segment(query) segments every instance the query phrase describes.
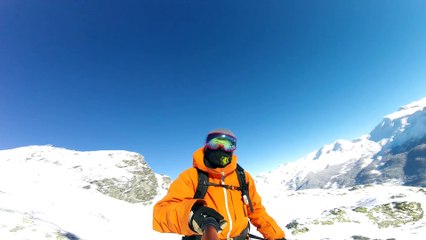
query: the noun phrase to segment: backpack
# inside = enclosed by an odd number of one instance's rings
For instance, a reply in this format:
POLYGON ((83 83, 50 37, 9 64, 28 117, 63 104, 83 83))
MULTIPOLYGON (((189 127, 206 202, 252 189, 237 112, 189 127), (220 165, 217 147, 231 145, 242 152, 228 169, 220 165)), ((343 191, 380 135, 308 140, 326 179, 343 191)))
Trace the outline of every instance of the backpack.
POLYGON ((206 196, 207 190, 209 186, 222 187, 229 189, 242 191, 241 192, 242 196, 242 201, 247 205, 249 205, 251 213, 252 211, 253 213, 253 208, 251 200, 249 196, 249 191, 248 184, 246 181, 245 173, 243 168, 238 164, 237 165, 236 171, 239 183, 239 187, 228 185, 223 185, 209 182, 208 179, 208 173, 197 168, 196 167, 198 174, 198 183, 196 191, 193 198, 196 199, 202 199, 206 196))

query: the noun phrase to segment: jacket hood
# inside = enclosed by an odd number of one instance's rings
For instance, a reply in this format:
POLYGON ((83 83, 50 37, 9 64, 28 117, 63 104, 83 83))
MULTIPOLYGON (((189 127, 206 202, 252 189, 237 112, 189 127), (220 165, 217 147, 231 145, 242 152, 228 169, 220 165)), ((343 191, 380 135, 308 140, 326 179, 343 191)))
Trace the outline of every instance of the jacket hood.
POLYGON ((223 174, 226 176, 235 171, 235 170, 237 166, 237 159, 238 159, 234 152, 233 156, 232 154, 232 159, 230 164, 229 164, 223 168, 210 168, 205 165, 204 160, 204 147, 197 149, 193 154, 193 166, 203 171, 207 172, 213 176, 215 177, 219 177, 220 178, 223 174))

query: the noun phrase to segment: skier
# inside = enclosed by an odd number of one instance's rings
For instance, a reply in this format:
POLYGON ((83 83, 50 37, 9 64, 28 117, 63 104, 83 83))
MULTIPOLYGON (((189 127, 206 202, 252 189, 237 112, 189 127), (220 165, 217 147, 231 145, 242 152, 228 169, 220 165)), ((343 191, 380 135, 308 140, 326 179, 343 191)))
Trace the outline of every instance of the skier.
POLYGON ((166 196, 155 204, 153 214, 153 229, 159 232, 183 234, 183 240, 200 240, 204 229, 212 225, 218 230, 218 239, 248 240, 249 230, 249 220, 266 240, 285 240, 285 234, 272 217, 269 216, 261 202, 261 198, 256 190, 254 181, 250 174, 237 165, 237 157, 234 153, 237 141, 235 136, 229 129, 216 129, 208 133, 205 145, 194 152, 193 157, 193 167, 183 171, 171 185, 166 196), (206 176, 203 181, 202 176, 206 176))

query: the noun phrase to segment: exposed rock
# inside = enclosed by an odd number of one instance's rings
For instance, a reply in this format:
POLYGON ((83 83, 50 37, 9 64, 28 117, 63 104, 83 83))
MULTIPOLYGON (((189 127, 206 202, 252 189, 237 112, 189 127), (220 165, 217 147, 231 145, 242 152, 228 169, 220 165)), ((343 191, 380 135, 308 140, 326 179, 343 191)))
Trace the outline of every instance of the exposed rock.
POLYGON ((287 223, 286 228, 292 231, 292 234, 295 235, 301 234, 305 233, 309 231, 309 228, 305 227, 302 223, 301 225, 297 220, 292 220, 288 225, 287 223))
POLYGON ((141 156, 135 156, 135 159, 126 159, 119 163, 117 167, 125 169, 131 173, 132 177, 129 179, 123 178, 119 179, 115 178, 106 178, 98 180, 95 180, 91 182, 97 186, 97 190, 111 197, 133 203, 144 203, 146 204, 155 197, 157 193, 158 183, 154 172, 146 164, 141 156))
POLYGON ((353 211, 364 214, 375 224, 380 228, 395 227, 400 227, 405 224, 418 221, 423 218, 424 213, 421 204, 416 202, 393 202, 385 204, 374 206, 373 208, 359 207, 353 209, 353 211))
POLYGON ((405 185, 411 186, 415 186, 426 187, 426 144, 422 144, 413 148, 407 155, 407 160, 406 164, 403 169, 405 173, 405 185))
POLYGON ((426 168, 426 143, 426 138, 422 138, 421 142, 417 142, 413 145, 407 144, 405 149, 401 147, 397 150, 390 149, 385 153, 381 153, 382 156, 363 169, 356 177, 356 184, 367 184, 392 182, 403 185, 412 186, 426 187, 426 168))
POLYGON ((157 176, 145 161, 143 156, 137 153, 125 151, 88 151, 84 152, 76 151, 50 146, 30 146, 20 148, 5 150, 0 152, 0 157, 8 167, 20 169, 19 175, 15 174, 8 177, 2 176, 12 181, 23 178, 30 182, 44 183, 46 187, 50 185, 53 189, 58 186, 72 186, 84 189, 88 191, 95 189, 104 194, 114 198, 132 203, 150 204, 157 194, 167 188, 171 181, 169 177, 163 176, 158 179, 157 176))

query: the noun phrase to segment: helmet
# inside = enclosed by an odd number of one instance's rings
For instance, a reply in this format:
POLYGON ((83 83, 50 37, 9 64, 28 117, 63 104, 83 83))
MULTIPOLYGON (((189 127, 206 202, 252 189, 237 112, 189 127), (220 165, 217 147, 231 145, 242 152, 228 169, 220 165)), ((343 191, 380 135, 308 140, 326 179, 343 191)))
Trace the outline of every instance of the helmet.
POLYGON ((214 150, 221 148, 220 147, 224 150, 228 152, 233 152, 236 148, 237 140, 234 133, 228 129, 221 128, 219 129, 215 129, 209 132, 206 139, 206 147, 211 149, 214 150))
POLYGON ((232 137, 236 139, 236 137, 234 133, 228 129, 224 128, 217 128, 219 129, 215 129, 209 132, 207 136, 206 143, 209 139, 210 141, 209 137, 210 135, 210 139, 212 135, 217 134, 224 134, 232 137))

